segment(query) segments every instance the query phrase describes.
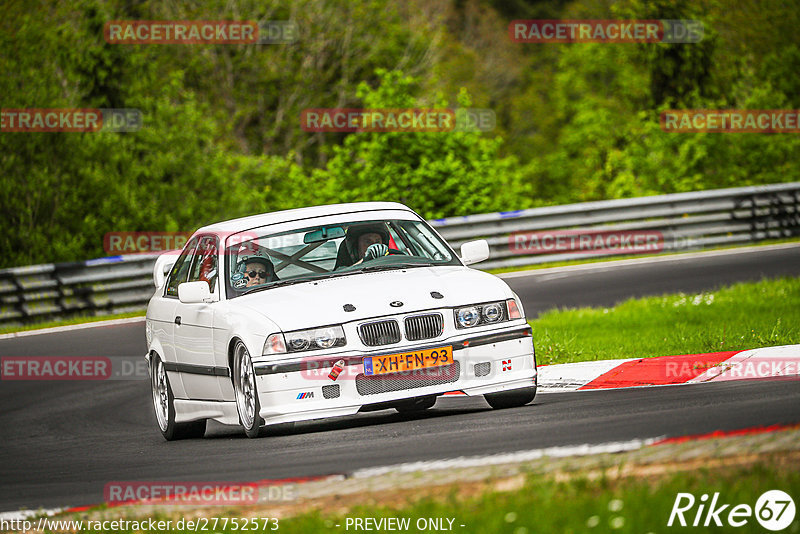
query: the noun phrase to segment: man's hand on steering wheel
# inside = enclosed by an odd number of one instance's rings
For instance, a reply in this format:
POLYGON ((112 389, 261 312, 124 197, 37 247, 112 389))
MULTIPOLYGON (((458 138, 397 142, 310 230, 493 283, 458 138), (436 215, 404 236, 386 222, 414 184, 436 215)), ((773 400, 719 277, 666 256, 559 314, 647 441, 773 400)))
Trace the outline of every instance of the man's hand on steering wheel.
POLYGON ((385 256, 389 254, 389 249, 387 245, 380 243, 374 243, 366 249, 364 256, 363 261, 369 261, 381 257, 385 256))
POLYGON ((360 261, 370 261, 377 258, 390 255, 400 255, 405 254, 401 251, 396 249, 389 248, 387 245, 380 243, 375 243, 370 245, 365 252, 363 259, 360 261))

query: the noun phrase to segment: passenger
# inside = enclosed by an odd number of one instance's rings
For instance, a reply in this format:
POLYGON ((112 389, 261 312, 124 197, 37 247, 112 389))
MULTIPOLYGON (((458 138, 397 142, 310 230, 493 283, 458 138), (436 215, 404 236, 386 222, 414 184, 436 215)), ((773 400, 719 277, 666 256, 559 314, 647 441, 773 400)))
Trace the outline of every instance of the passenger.
POLYGON ((279 280, 275 272, 274 266, 271 260, 266 256, 260 253, 253 255, 249 255, 239 260, 236 272, 231 278, 233 285, 235 289, 244 289, 279 280))

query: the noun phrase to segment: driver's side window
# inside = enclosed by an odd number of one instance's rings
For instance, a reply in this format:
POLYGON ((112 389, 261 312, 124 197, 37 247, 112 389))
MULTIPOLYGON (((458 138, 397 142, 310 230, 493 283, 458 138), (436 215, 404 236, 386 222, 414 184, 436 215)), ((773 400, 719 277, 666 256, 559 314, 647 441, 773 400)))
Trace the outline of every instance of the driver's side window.
POLYGON ((208 282, 210 293, 216 292, 217 270, 217 240, 215 236, 207 236, 201 238, 195 254, 188 282, 203 281, 208 282))
POLYGON ((194 252, 197 246, 197 239, 193 239, 188 243, 170 271, 169 278, 164 295, 174 297, 178 297, 178 287, 181 283, 186 282, 191 264, 191 260, 194 252))

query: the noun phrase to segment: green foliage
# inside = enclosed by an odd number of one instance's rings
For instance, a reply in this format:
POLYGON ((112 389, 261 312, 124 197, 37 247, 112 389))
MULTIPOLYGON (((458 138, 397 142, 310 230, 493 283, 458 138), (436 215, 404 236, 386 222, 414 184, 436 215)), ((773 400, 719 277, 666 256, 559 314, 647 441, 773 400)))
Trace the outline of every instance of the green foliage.
MULTIPOLYGON (((325 171, 317 171, 316 176, 327 176, 330 198, 342 202, 374 200, 398 201, 412 206, 426 218, 504 210, 508 206, 527 204, 527 195, 518 196, 524 190, 516 158, 499 156, 500 138, 490 139, 477 132, 463 131, 441 132, 418 132, 358 133, 348 136, 341 146, 336 146, 325 171)), ((449 106, 441 99, 426 103, 413 98, 415 80, 397 71, 378 70, 379 85, 373 89, 366 82, 360 85, 357 93, 365 109, 424 108, 441 109, 449 106)), ((458 106, 465 108, 470 106, 469 96, 463 91, 459 96, 458 106)))
POLYGON ((442 2, 371 0, 355 3, 345 0, 207 0, 201 3, 109 0, 10 0, 0 26, 1 107, 128 107, 142 110, 145 128, 132 133, 0 133, 0 223, 6 231, 0 238, 0 267, 41 262, 76 260, 102 255, 102 236, 107 231, 189 230, 220 219, 299 206, 357 200, 403 201, 427 217, 519 209, 531 206, 796 180, 800 170, 800 139, 797 135, 666 133, 659 128, 659 112, 672 108, 797 109, 800 105, 800 50, 796 38, 800 5, 773 0, 743 6, 729 0, 627 0, 611 3, 596 0, 491 2, 472 0, 442 2), (496 111, 498 127, 491 133, 312 133, 301 130, 299 117, 303 108, 466 105, 496 111), (520 44, 508 40, 508 21, 527 18, 694 18, 704 22, 707 36, 698 44, 520 44), (117 19, 177 20, 295 20, 301 32, 292 45, 110 45, 102 37, 104 23, 117 19))
MULTIPOLYGON (((788 69, 796 68, 799 60, 796 44, 787 45, 780 52, 768 47, 762 62, 741 53, 741 42, 734 45, 724 39, 736 39, 736 33, 730 33, 730 15, 724 11, 726 3, 709 2, 628 0, 614 5, 609 13, 601 10, 588 14, 596 18, 633 19, 695 19, 704 22, 705 37, 697 44, 646 44, 639 45, 579 44, 566 47, 558 59, 551 99, 558 122, 557 126, 558 144, 530 174, 540 192, 551 191, 553 201, 598 200, 795 180, 800 170, 800 138, 791 134, 703 133, 673 133, 660 130, 659 112, 669 109, 791 109, 797 98, 795 78, 788 69)), ((767 35, 766 26, 758 37, 782 43, 782 35, 767 35)), ((756 22, 775 13, 753 13, 756 22)), ((797 16, 798 8, 784 8, 797 16)))

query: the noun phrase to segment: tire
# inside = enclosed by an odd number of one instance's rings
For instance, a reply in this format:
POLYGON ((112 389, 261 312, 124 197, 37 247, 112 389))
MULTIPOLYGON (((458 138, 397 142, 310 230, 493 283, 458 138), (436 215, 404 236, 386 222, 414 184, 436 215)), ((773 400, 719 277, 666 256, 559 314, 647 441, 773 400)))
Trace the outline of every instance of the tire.
POLYGON ((260 436, 261 427, 264 422, 259 414, 260 410, 256 381, 251 358, 247 349, 243 342, 239 340, 234 347, 233 364, 233 382, 239 419, 247 437, 256 438, 260 436))
POLYGON ((488 404, 494 409, 503 409, 523 406, 534 400, 537 390, 537 386, 533 386, 513 390, 487 394, 484 396, 488 404))
POLYGON ((159 356, 153 352, 150 359, 150 366, 151 386, 154 410, 157 424, 162 435, 168 441, 196 438, 202 438, 206 429, 206 419, 181 423, 175 423, 175 416, 174 397, 164 364, 159 356))
POLYGON ((395 406, 395 408, 399 413, 404 414, 419 413, 433 407, 436 401, 436 396, 428 396, 426 397, 419 397, 405 401, 395 406))

